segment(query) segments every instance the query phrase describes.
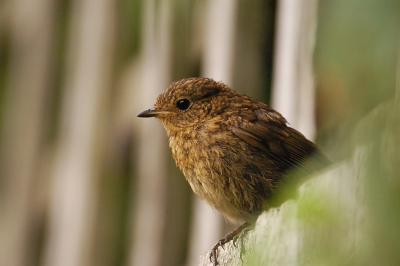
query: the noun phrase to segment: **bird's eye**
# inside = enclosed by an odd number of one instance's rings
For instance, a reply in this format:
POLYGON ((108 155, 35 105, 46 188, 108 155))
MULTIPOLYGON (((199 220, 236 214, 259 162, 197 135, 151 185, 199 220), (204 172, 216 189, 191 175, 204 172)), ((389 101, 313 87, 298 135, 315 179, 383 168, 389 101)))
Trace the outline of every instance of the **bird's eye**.
POLYGON ((187 110, 190 106, 190 101, 187 99, 181 99, 177 101, 176 104, 177 108, 181 110, 187 110))

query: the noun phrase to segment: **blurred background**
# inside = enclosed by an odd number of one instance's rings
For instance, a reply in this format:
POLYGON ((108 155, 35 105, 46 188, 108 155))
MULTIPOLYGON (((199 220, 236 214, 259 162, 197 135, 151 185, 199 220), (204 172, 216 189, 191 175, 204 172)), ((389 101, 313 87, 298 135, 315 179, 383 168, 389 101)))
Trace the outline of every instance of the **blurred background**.
POLYGON ((227 83, 237 90, 270 104, 287 117, 290 124, 318 143, 333 161, 345 160, 360 138, 377 145, 369 164, 371 205, 371 239, 360 256, 370 256, 372 249, 375 260, 386 263, 366 264, 366 259, 355 260, 362 265, 399 265, 400 231, 397 226, 400 222, 399 120, 400 108, 400 2, 396 0, 303 0, 34 0, 1 0, 0 5, 0 265, 8 266, 141 265, 196 265, 200 257, 230 228, 218 213, 194 197, 182 175, 177 171, 168 149, 166 136, 160 123, 154 119, 141 120, 135 117, 139 112, 152 106, 157 96, 171 81, 191 76, 206 76, 227 83), (368 129, 358 132, 355 139, 349 137, 358 123, 373 110, 388 104, 395 106, 369 125, 368 129), (371 244, 379 240, 379 247, 371 244))

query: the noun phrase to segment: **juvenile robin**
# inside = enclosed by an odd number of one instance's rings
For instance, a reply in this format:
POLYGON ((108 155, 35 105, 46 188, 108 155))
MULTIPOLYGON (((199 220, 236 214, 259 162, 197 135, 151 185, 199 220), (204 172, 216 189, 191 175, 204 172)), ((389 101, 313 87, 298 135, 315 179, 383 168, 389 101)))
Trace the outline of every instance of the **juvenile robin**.
POLYGON ((305 166, 305 160, 311 156, 319 153, 315 145, 296 130, 288 126, 287 122, 282 115, 265 104, 249 97, 236 92, 223 83, 206 78, 188 78, 172 83, 158 98, 153 108, 140 113, 137 117, 156 117, 161 121, 167 133, 172 154, 177 166, 181 170, 192 189, 196 194, 222 213, 225 218, 232 222, 245 224, 217 244, 214 248, 212 253, 216 262, 216 251, 218 247, 228 241, 238 232, 257 217, 264 208, 268 207, 268 201, 283 182, 286 173, 293 168, 305 166))

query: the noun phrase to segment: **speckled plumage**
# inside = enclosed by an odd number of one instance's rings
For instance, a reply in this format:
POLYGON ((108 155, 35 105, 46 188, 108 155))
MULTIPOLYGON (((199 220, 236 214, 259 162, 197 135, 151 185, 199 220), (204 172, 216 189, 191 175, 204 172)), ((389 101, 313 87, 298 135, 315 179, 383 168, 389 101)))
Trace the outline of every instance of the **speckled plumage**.
POLYGON ((146 111, 139 115, 143 117, 155 116, 161 120, 169 137, 169 143, 175 162, 186 178, 194 192, 217 209, 229 220, 234 222, 249 221, 261 211, 265 203, 279 185, 284 174, 290 169, 303 163, 305 159, 317 151, 315 145, 294 129, 289 127, 285 119, 280 114, 263 103, 237 93, 224 84, 205 78, 189 78, 172 83, 165 92, 159 96, 153 109, 146 111), (191 104, 187 110, 180 110, 177 106, 177 102, 181 99, 188 99, 191 104))

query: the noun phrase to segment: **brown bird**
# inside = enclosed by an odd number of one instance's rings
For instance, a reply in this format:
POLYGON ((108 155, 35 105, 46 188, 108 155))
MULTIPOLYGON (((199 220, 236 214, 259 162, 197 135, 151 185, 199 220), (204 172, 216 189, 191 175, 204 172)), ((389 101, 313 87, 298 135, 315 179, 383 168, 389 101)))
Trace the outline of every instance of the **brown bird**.
MULTIPOLYGON (((138 117, 155 117, 160 119, 167 133, 174 160, 195 193, 222 213, 228 220, 236 223, 241 222, 251 222, 268 205, 268 201, 281 184, 286 173, 295 167, 303 166, 306 158, 319 153, 315 145, 296 130, 288 126, 284 117, 279 113, 263 103, 236 92, 224 84, 207 78, 188 78, 172 83, 165 92, 159 95, 154 107, 139 114, 138 117)), ((245 226, 241 226, 239 230, 220 241, 213 249, 214 261, 216 261, 216 251, 219 246, 229 240, 245 226)))

